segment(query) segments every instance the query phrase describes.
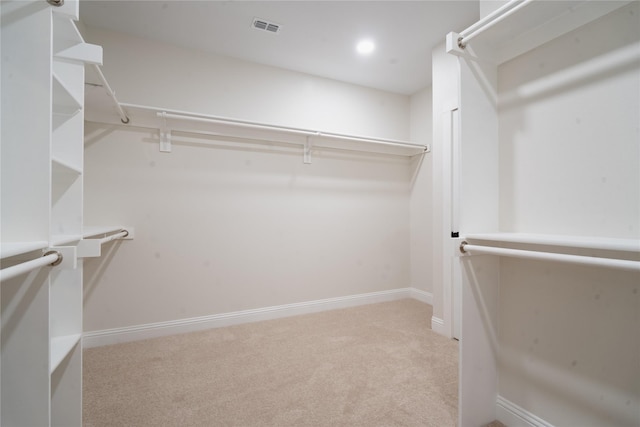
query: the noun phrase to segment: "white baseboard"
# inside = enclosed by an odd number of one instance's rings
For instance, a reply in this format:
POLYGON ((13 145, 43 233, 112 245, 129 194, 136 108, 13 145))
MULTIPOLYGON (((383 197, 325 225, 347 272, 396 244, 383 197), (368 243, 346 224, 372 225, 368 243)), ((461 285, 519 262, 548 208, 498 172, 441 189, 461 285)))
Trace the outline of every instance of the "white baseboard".
POLYGON ((428 292, 418 289, 411 287, 413 288, 409 288, 410 296, 412 298, 428 304, 433 306, 433 294, 429 292, 428 292))
POLYGON ((496 401, 496 416, 497 420, 510 427, 554 427, 553 425, 521 407, 499 395, 496 401))
POLYGON ((431 324, 431 329, 435 332, 441 335, 446 336, 447 336, 447 333, 445 333, 444 326, 444 320, 440 318, 433 316, 432 315, 431 324))
POLYGON ((229 326, 240 324, 286 317, 368 304, 391 301, 406 298, 413 298, 431 304, 432 297, 430 293, 412 288, 402 288, 393 290, 384 291, 304 302, 206 316, 118 328, 87 332, 83 333, 83 347, 87 348, 146 339, 176 334, 229 326))

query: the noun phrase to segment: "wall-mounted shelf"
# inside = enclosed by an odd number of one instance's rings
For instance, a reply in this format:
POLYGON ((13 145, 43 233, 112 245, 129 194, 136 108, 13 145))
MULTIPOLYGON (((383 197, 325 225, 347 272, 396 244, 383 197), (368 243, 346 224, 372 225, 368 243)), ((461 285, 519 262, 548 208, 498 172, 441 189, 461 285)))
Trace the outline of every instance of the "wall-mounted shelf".
POLYGON ((630 1, 609 1, 569 0, 545 1, 523 0, 512 0, 495 12, 467 29, 459 33, 454 33, 447 48, 462 54, 466 51, 473 56, 499 64, 503 63, 605 15, 632 2, 630 1), (464 49, 458 48, 458 38, 469 34, 473 34, 473 39, 465 43, 465 37, 461 40, 469 47, 464 49))
MULTIPOLYGON (((316 148, 324 148, 394 155, 410 157, 430 152, 430 146, 411 142, 355 135, 340 134, 309 129, 295 128, 181 111, 131 104, 120 104, 126 111, 132 126, 160 129, 160 151, 171 152, 171 132, 178 132, 231 137, 235 140, 260 141, 272 141, 301 146, 305 155, 305 163, 310 163, 310 151, 316 148)), ((118 116, 105 110, 105 105, 109 105, 106 99, 100 101, 95 98, 106 97, 102 89, 97 87, 87 91, 87 101, 88 105, 87 120, 119 124, 118 116), (97 105, 95 109, 89 106, 91 97, 97 105)))
POLYGON ((160 151, 171 152, 171 132, 176 131, 225 136, 249 140, 268 141, 275 141, 302 146, 304 151, 304 163, 311 163, 311 151, 314 147, 397 155, 410 157, 431 151, 429 146, 404 141, 333 133, 316 130, 279 126, 242 120, 141 106, 124 104, 125 108, 130 112, 132 119, 149 121, 160 128, 160 151))

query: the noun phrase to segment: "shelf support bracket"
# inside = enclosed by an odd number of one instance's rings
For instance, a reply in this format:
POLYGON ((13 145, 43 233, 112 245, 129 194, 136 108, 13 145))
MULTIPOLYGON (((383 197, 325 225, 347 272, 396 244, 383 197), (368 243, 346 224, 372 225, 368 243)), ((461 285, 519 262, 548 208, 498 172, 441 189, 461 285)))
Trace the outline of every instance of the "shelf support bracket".
POLYGON ((311 158, 311 153, 312 147, 313 145, 311 140, 312 136, 313 135, 308 135, 305 142, 304 149, 304 156, 303 158, 304 164, 310 164, 312 163, 311 158))
POLYGON ((77 249, 78 247, 78 257, 82 258, 97 257, 102 256, 102 245, 115 240, 130 240, 134 239, 134 231, 132 227, 127 227, 116 233, 108 236, 105 234, 103 238, 84 239, 78 242, 77 249))
POLYGON ((165 152, 169 153, 172 151, 171 138, 171 130, 167 128, 166 119, 166 112, 163 112, 159 114, 160 116, 160 126, 159 130, 160 146, 160 152, 165 152))
POLYGON ((446 52, 458 56, 465 56, 465 50, 466 46, 461 43, 462 38, 459 34, 454 32, 451 32, 446 35, 446 52))

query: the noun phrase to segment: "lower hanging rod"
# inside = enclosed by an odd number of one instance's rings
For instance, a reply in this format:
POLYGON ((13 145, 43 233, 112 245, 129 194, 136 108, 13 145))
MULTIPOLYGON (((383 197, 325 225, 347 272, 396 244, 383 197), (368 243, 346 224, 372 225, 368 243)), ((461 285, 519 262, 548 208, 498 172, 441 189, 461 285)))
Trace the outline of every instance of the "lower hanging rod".
POLYGON ((635 271, 640 271, 640 261, 627 260, 587 256, 534 251, 504 248, 470 244, 464 240, 460 245, 460 252, 471 255, 478 254, 485 254, 538 260, 560 262, 576 264, 587 265, 635 271))
POLYGON ((59 251, 48 251, 40 258, 22 263, 0 270, 0 281, 4 281, 29 272, 47 265, 55 266, 61 263, 63 258, 59 251))

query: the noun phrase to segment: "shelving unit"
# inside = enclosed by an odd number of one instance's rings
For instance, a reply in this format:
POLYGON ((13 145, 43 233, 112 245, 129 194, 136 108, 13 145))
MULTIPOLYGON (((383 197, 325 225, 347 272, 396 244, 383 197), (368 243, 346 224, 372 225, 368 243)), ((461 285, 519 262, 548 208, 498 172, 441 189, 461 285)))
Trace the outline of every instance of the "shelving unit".
MULTIPOLYGON (((447 52, 458 57, 458 74, 451 77, 459 88, 460 136, 459 169, 450 172, 460 179, 459 198, 446 202, 459 216, 460 239, 451 239, 452 289, 461 289, 462 319, 459 395, 459 426, 483 425, 497 419, 507 425, 539 426, 562 425, 636 425, 640 420, 630 407, 638 402, 637 389, 626 385, 638 380, 638 372, 630 372, 629 354, 613 355, 591 342, 635 342, 633 316, 640 251, 634 207, 604 195, 622 187, 637 195, 637 175, 621 173, 620 153, 634 153, 633 144, 619 145, 631 135, 629 119, 616 121, 616 126, 599 135, 608 112, 626 110, 634 102, 611 93, 610 89, 628 88, 637 64, 637 2, 616 2, 512 0, 476 25, 447 36, 447 52), (618 387, 621 396, 603 403, 606 387, 618 387), (625 218, 626 230, 607 220, 613 215, 625 218), (463 238, 472 249, 466 253, 459 246, 463 238), (618 144, 602 144, 605 138, 615 139, 618 144), (576 235, 552 234, 563 229, 576 235), (604 34, 613 45, 601 44, 604 34), (616 182, 608 188, 606 177, 616 182)), ((628 197, 621 190, 617 199, 628 197)))
POLYGON ((82 297, 83 293, 82 262, 75 248, 83 235, 83 182, 84 64, 102 62, 102 48, 84 42, 73 21, 78 19, 79 1, 67 0, 58 8, 43 0, 0 3, 2 26, 2 157, 1 180, 2 184, 1 251, 3 268, 37 258, 44 252, 55 249, 63 255, 63 261, 57 266, 46 265, 4 281, 1 286, 2 321, 1 344, 0 424, 13 426, 82 425, 82 297))

